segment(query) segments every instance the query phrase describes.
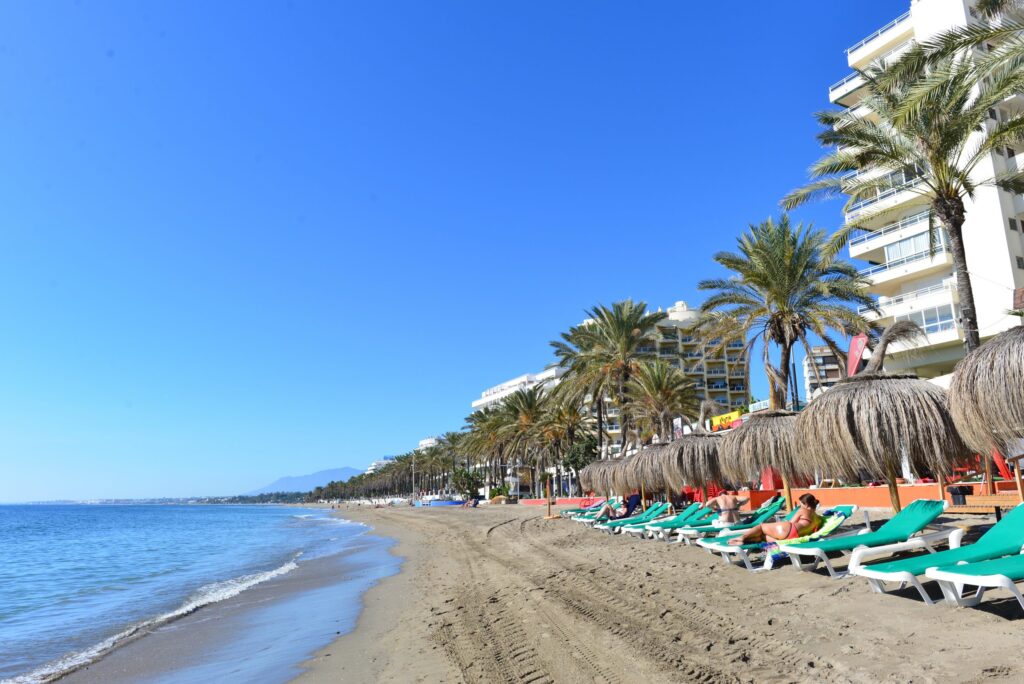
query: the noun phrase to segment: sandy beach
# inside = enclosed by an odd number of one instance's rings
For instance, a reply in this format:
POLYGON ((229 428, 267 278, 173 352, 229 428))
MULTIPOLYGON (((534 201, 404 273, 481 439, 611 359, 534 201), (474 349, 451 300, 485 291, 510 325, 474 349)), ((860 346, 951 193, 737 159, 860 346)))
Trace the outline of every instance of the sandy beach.
POLYGON ((544 520, 542 509, 514 506, 475 509, 344 509, 340 515, 372 524, 378 533, 398 539, 394 552, 406 558, 402 573, 383 580, 364 596, 365 607, 355 631, 340 638, 316 655, 299 681, 472 682, 668 682, 691 681, 718 682, 945 682, 1018 681, 1024 672, 1016 655, 1024 645, 1019 606, 997 592, 977 610, 924 605, 912 590, 889 595, 874 595, 862 579, 832 580, 824 573, 799 572, 788 566, 758 575, 727 566, 701 549, 603 534, 564 520, 544 520))

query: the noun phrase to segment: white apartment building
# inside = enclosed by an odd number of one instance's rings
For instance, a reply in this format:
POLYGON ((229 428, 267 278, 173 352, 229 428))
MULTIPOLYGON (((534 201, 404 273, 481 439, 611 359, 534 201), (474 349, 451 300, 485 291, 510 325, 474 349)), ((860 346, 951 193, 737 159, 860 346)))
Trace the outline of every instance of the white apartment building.
POLYGON ((838 357, 826 346, 811 346, 811 355, 803 358, 804 392, 804 402, 814 398, 816 392, 822 388, 827 389, 835 385, 841 378, 845 377, 845 369, 840 367, 838 357), (817 367, 817 376, 813 369, 817 367))
POLYGON ((507 397, 522 389, 523 390, 539 385, 546 389, 550 389, 557 385, 561 378, 565 374, 567 369, 555 366, 546 369, 538 373, 532 373, 524 374, 483 391, 480 398, 471 402, 472 410, 480 410, 498 403, 507 397))
MULTIPOLYGON (((699 397, 717 401, 725 412, 746 407, 749 397, 746 357, 743 352, 744 341, 728 342, 724 352, 711 351, 721 342, 714 339, 703 345, 691 332, 700 312, 691 309, 681 300, 667 310, 667 318, 658 324, 655 332, 640 350, 652 354, 674 367, 682 369, 695 383, 699 397)), ((471 405, 475 411, 495 404, 517 391, 539 385, 549 389, 557 385, 567 369, 555 366, 538 373, 522 375, 486 390, 471 405)), ((614 456, 622 450, 622 439, 619 409, 608 402, 604 413, 608 452, 614 456)))
MULTIPOLYGON (((699 311, 691 310, 684 301, 678 301, 666 310, 667 318, 658 324, 656 332, 642 350, 653 354, 673 367, 682 369, 695 384, 700 399, 712 399, 721 405, 724 413, 744 407, 749 403, 749 388, 746 357, 743 352, 744 342, 740 340, 728 342, 724 352, 712 350, 720 344, 720 340, 713 340, 703 343, 693 334, 692 329, 699 316, 699 311)), ((622 436, 618 409, 610 405, 606 412, 609 450, 610 455, 617 455, 622 449, 622 436)))
MULTIPOLYGON (((907 191, 918 182, 912 172, 892 174, 892 187, 854 205, 846 220, 888 209, 886 215, 865 222, 874 231, 855 234, 848 244, 851 258, 869 262, 862 272, 869 276, 882 313, 878 321, 884 325, 898 319, 911 319, 923 327, 927 339, 910 348, 894 345, 886 361, 888 370, 910 370, 926 378, 948 373, 964 353, 958 301, 952 267, 952 258, 941 235, 933 253, 929 249, 926 199, 907 191)), ((978 188, 974 201, 968 200, 966 221, 963 230, 968 267, 971 274, 980 333, 983 339, 1020 323, 1005 312, 1013 306, 1013 292, 1024 285, 1024 198, 987 185, 978 188)), ((910 10, 846 49, 849 67, 863 69, 877 61, 896 57, 911 45, 948 29, 977 23, 972 0, 912 0, 910 10)), ((862 103, 864 79, 855 72, 829 87, 829 101, 852 109, 860 116, 873 116, 862 103)), ((1024 149, 1004 149, 1002 154, 994 154, 975 171, 975 180, 986 180, 997 172, 1024 167, 1024 149)), ((1024 96, 1015 96, 990 112, 991 118, 1001 118, 1024 108, 1024 96)))
POLYGON ((380 459, 373 461, 367 468, 365 472, 367 474, 372 474, 395 460, 395 456, 385 456, 380 459))
POLYGON ((418 446, 416 451, 423 451, 432 447, 436 446, 439 442, 439 438, 431 436, 423 439, 418 442, 418 446))

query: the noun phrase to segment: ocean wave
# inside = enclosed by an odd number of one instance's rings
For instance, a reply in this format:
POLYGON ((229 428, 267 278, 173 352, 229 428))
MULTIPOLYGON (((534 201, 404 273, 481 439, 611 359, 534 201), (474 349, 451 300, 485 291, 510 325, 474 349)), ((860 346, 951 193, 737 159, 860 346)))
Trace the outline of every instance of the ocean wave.
POLYGON ((168 623, 192 613, 205 606, 231 598, 252 587, 295 570, 300 552, 287 562, 274 569, 209 584, 199 588, 178 608, 153 618, 135 624, 87 649, 66 655, 25 674, 8 679, 0 680, 0 684, 43 684, 53 681, 97 660, 119 646, 152 628, 168 623))

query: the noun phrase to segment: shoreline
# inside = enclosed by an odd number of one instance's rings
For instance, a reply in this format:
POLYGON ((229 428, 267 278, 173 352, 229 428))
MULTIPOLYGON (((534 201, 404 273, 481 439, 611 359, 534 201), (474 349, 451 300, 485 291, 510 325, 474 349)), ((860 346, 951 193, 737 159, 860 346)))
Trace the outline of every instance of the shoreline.
POLYGON ((979 610, 924 605, 913 589, 875 595, 860 577, 833 581, 823 572, 803 572, 786 566, 761 574, 726 565, 702 549, 604 534, 565 520, 544 520, 542 512, 518 506, 491 506, 472 509, 343 508, 337 515, 370 525, 375 532, 398 540, 390 552, 406 558, 400 573, 384 579, 365 593, 355 630, 338 638, 302 665, 308 669, 294 681, 305 683, 344 681, 580 682, 781 682, 1010 682, 1024 678, 1024 667, 1014 655, 1024 644, 1018 605, 1011 597, 994 591, 979 610))
POLYGON ((397 681, 420 682, 461 681, 460 673, 438 651, 437 645, 432 643, 427 625, 420 620, 419 605, 421 593, 418 589, 429 570, 425 567, 429 559, 421 541, 402 526, 373 514, 381 509, 363 508, 353 506, 333 510, 331 515, 369 525, 371 533, 394 540, 388 552, 400 560, 398 572, 383 578, 362 594, 355 626, 348 632, 338 637, 300 664, 304 671, 290 681, 302 684, 344 681, 397 681))
POLYGON ((291 571, 252 586, 230 597, 203 606, 170 620, 140 629, 137 634, 97 658, 61 675, 56 681, 85 684, 98 681, 114 684, 142 682, 269 681, 285 682, 302 672, 300 663, 315 649, 330 642, 336 635, 355 629, 363 594, 385 575, 398 572, 401 560, 389 552, 395 541, 375 534, 364 524, 362 531, 351 537, 342 550, 296 563, 291 571))

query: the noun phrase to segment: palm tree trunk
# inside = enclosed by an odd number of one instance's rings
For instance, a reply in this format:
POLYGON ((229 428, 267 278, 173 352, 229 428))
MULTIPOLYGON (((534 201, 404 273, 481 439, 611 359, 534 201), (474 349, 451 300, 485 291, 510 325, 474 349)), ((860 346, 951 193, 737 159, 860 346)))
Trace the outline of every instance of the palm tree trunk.
POLYGON ((955 199, 935 202, 935 212, 947 233, 953 260, 953 265, 960 305, 961 326, 964 334, 964 350, 969 353, 980 346, 980 339, 976 308, 967 263, 962 231, 965 215, 964 205, 960 197, 955 199))
POLYGON ((597 443, 598 457, 603 459, 603 439, 604 435, 603 424, 603 403, 600 397, 596 402, 597 437, 597 443))

